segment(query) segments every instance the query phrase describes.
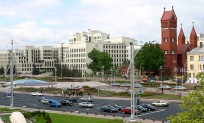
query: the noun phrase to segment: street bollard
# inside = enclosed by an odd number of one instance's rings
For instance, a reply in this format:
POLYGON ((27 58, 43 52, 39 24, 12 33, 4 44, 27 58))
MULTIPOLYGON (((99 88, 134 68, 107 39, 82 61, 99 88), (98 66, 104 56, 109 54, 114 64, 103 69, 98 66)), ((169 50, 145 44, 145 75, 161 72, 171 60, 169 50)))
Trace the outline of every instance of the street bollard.
POLYGON ((74 111, 70 110, 70 114, 71 113, 74 111))
POLYGON ((95 112, 95 115, 97 115, 97 112, 95 112))
POLYGON ((88 115, 88 112, 85 113, 88 115))
POLYGON ((104 113, 104 116, 106 116, 106 113, 104 113))

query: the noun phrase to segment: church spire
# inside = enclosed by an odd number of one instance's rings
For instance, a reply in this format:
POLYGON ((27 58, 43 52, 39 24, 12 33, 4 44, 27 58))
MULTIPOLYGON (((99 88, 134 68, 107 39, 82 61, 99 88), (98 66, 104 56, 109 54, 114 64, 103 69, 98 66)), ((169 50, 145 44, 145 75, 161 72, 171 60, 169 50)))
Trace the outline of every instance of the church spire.
POLYGON ((197 46, 197 34, 194 27, 194 22, 192 22, 193 25, 190 36, 190 44, 192 48, 196 48, 197 46))
POLYGON ((178 45, 181 44, 185 44, 185 36, 182 28, 182 24, 181 22, 181 27, 180 32, 178 38, 178 45))

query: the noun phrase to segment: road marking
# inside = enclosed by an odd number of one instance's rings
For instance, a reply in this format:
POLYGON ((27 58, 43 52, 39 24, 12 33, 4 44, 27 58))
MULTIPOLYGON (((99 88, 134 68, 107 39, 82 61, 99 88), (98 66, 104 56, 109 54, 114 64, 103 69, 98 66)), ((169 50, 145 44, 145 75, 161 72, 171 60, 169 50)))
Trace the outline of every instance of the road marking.
POLYGON ((167 109, 164 109, 160 110, 152 112, 139 115, 137 116, 142 116, 155 113, 161 112, 166 110, 167 109))

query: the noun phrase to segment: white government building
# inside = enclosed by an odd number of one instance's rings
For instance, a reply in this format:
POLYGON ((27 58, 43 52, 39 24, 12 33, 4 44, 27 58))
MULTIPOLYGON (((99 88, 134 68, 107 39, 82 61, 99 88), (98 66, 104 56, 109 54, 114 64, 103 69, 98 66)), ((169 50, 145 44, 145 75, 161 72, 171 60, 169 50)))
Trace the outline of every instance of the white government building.
MULTIPOLYGON (((125 60, 129 60, 130 58, 130 42, 134 42, 134 49, 136 50, 142 47, 138 45, 137 46, 137 41, 133 39, 126 37, 120 37, 110 38, 110 34, 107 34, 100 31, 94 30, 90 30, 90 29, 86 32, 75 33, 70 39, 68 43, 61 43, 56 46, 58 47, 46 46, 39 47, 29 46, 24 46, 17 50, 14 50, 14 64, 18 73, 32 73, 33 65, 34 64, 35 64, 37 69, 41 71, 49 72, 54 70, 55 63, 58 59, 59 60, 58 62, 62 64, 66 64, 70 69, 75 68, 82 70, 83 76, 85 72, 87 73, 91 73, 91 70, 88 69, 87 66, 91 61, 88 57, 88 53, 92 51, 94 48, 102 52, 108 52, 110 56, 113 60, 113 64, 119 67, 120 67, 125 60)), ((0 51, 0 69, 2 66, 6 69, 9 64, 11 54, 10 51, 0 51)))

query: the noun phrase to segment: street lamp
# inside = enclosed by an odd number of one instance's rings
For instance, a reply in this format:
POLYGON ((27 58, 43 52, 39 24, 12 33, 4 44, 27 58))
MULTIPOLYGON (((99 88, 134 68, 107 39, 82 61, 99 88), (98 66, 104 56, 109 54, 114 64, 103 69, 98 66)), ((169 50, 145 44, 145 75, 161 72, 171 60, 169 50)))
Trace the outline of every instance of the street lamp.
POLYGON ((102 68, 102 82, 104 82, 104 66, 100 67, 102 68))
POLYGON ((177 95, 178 94, 177 89, 177 74, 178 68, 175 68, 175 76, 176 86, 176 90, 175 95, 177 95))
MULTIPOLYGON (((131 114, 130 121, 132 122, 137 121, 137 111, 136 114, 136 121, 135 118, 135 92, 134 88, 135 90, 134 77, 135 72, 134 69, 134 56, 133 58, 134 54, 134 46, 133 42, 130 42, 130 66, 131 64, 130 71, 130 75, 131 89, 131 114)), ((136 101, 137 99, 137 94, 136 96, 136 101)))
POLYGON ((56 76, 57 68, 55 66, 55 83, 57 79, 56 76))
POLYGON ((13 39, 11 42, 12 47, 11 51, 11 55, 10 68, 10 75, 11 89, 11 97, 10 102, 11 100, 10 108, 13 108, 13 39))
POLYGON ((162 93, 163 95, 163 85, 162 76, 162 72, 163 66, 161 66, 159 67, 160 71, 161 83, 162 93))
POLYGON ((110 71, 111 73, 111 93, 112 91, 112 76, 113 70, 112 67, 110 71))

